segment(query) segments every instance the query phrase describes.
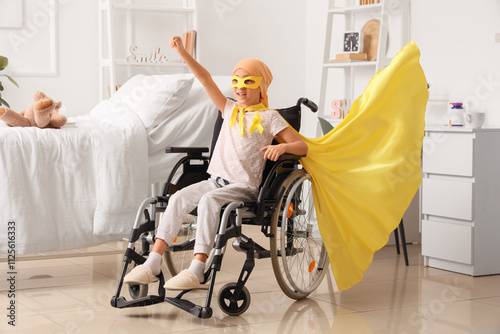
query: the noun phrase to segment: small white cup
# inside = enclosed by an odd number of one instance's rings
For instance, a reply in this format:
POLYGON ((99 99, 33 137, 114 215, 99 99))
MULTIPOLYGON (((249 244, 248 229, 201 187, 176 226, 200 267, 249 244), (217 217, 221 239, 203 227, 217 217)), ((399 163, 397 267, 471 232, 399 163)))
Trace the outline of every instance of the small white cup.
POLYGON ((471 112, 473 113, 468 113, 465 115, 465 119, 467 123, 467 126, 471 128, 481 128, 485 121, 485 113, 483 112, 471 112))

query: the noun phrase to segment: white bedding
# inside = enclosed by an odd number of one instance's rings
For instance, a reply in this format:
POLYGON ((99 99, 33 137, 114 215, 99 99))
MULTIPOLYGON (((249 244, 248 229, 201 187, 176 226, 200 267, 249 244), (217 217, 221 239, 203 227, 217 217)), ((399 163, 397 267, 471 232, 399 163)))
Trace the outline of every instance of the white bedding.
MULTIPOLYGON (((2 125, 0 129, 0 142, 2 146, 2 157, 0 163, 0 225, 5 227, 9 221, 15 222, 16 231, 15 238, 17 254, 69 249, 88 246, 115 239, 130 233, 130 222, 148 191, 147 140, 143 124, 136 114, 129 112, 117 114, 101 108, 90 115, 71 119, 77 123, 60 129, 10 128, 2 125)), ((0 247, 5 250, 7 237, 7 227, 0 230, 0 247)))
MULTIPOLYGON (((165 153, 165 147, 210 147, 213 132, 213 128, 217 117, 217 109, 207 96, 201 83, 195 79, 190 92, 185 101, 181 106, 178 111, 168 116, 154 129, 148 132, 149 166, 149 175, 151 183, 165 181, 175 164, 183 154, 165 153)), ((225 96, 232 97, 232 91, 230 86, 231 80, 231 76, 214 76, 213 79, 225 96)))
MULTIPOLYGON (((195 80, 188 95, 181 100, 172 101, 178 104, 167 114, 162 115, 162 120, 158 125, 146 122, 145 117, 135 110, 124 110, 121 105, 107 101, 102 102, 86 115, 68 119, 75 125, 68 124, 61 129, 10 128, 0 121, 0 227, 0 248, 5 250, 7 246, 7 222, 15 222, 16 254, 22 254, 62 250, 93 246, 111 240, 116 240, 129 235, 140 203, 147 197, 151 183, 163 181, 180 156, 176 154, 166 154, 164 148, 170 146, 209 146, 217 111, 206 95, 200 83, 195 80)), ((226 95, 231 94, 229 77, 214 77, 226 95)))

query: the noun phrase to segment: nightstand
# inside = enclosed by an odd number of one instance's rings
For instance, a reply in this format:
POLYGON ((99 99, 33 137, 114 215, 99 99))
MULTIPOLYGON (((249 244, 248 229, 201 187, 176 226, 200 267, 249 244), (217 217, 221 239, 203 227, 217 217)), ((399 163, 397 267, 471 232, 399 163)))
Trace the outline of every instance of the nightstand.
POLYGON ((421 200, 422 253, 425 265, 475 276, 494 274, 500 273, 500 129, 469 129, 461 127, 443 127, 426 127, 423 145, 421 200))

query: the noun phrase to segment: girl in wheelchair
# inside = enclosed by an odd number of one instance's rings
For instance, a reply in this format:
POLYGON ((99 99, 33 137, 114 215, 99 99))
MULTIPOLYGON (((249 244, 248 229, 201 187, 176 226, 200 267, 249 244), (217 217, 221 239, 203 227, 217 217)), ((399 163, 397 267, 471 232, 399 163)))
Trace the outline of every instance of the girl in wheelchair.
POLYGON ((294 132, 277 112, 268 108, 268 100, 267 91, 273 77, 267 66, 261 61, 254 59, 244 59, 233 68, 232 89, 236 102, 227 99, 214 82, 209 72, 204 68, 184 49, 180 37, 172 37, 169 44, 180 56, 203 85, 210 99, 222 113, 224 120, 218 141, 213 152, 208 171, 210 179, 191 185, 176 192, 171 198, 158 226, 154 246, 145 263, 136 267, 124 277, 124 284, 148 284, 158 281, 163 252, 172 244, 180 229, 186 215, 196 208, 198 212, 198 225, 194 250, 195 255, 189 268, 182 271, 165 283, 165 289, 174 290, 207 289, 203 284, 205 263, 212 248, 218 226, 221 207, 225 204, 235 201, 256 201, 266 159, 276 161, 280 155, 287 153, 304 156, 308 150, 306 143, 294 132), (277 135, 285 142, 272 146, 272 141, 277 135))

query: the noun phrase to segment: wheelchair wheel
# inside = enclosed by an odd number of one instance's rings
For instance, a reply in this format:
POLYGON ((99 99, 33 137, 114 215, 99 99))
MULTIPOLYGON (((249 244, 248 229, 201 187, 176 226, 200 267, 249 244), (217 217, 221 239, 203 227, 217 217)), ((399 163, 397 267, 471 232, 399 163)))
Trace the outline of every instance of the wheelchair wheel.
MULTIPOLYGON (((188 268, 194 256, 193 248, 188 250, 175 252, 167 251, 163 254, 164 260, 169 271, 172 276, 176 275, 181 271, 188 268)), ((181 244, 185 242, 190 240, 194 240, 196 234, 197 222, 197 217, 193 215, 188 215, 180 230, 178 235, 174 241, 174 245, 181 244)), ((212 250, 206 262, 205 268, 205 272, 209 271, 213 258, 214 254, 214 250, 212 250)))
POLYGON ((278 199, 278 207, 271 220, 271 232, 274 236, 270 238, 271 261, 277 281, 284 293, 292 299, 303 299, 316 289, 321 282, 328 266, 328 257, 321 238, 315 212, 312 194, 311 177, 302 168, 291 173, 283 182, 284 191, 282 197, 278 199))
POLYGON ((129 287, 129 293, 132 299, 136 299, 144 297, 148 295, 148 285, 134 284, 129 284, 128 289, 129 287))
MULTIPOLYGON (((148 295, 148 285, 136 284, 129 284, 128 287, 129 293, 132 299, 136 299, 144 297, 148 295)), ((134 267, 138 265, 136 263, 136 265, 134 267)))
POLYGON ((223 286, 219 292, 218 303, 222 311, 227 314, 233 316, 237 316, 245 312, 248 308, 250 304, 251 297, 249 291, 245 286, 242 290, 236 301, 231 301, 234 295, 236 287, 236 283, 232 282, 234 283, 229 283, 223 286))

